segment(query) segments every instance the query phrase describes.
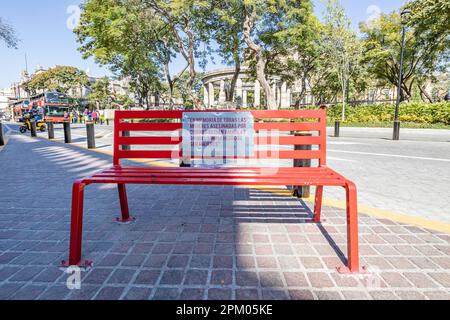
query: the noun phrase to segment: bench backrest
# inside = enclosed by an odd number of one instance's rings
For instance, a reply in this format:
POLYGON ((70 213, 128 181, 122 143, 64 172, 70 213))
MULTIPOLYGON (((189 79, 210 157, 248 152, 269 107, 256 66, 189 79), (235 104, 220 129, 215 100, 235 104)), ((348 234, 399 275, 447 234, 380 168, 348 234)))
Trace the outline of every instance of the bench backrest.
MULTIPOLYGON (((264 145, 275 145, 279 148, 289 146, 291 150, 281 150, 272 153, 255 151, 253 159, 319 159, 319 166, 326 166, 326 110, 324 106, 317 110, 277 111, 236 111, 240 112, 251 112, 254 118, 255 146, 264 145), (279 131, 278 139, 263 137, 258 132, 279 131), (314 150, 292 150, 294 145, 312 145, 314 150), (291 132, 299 132, 312 133, 314 136, 293 136, 291 132)), ((183 112, 229 112, 231 111, 115 111, 114 143, 114 165, 120 165, 120 159, 179 159, 183 158, 181 147, 182 141, 181 133, 174 138, 174 132, 181 132, 183 112), (144 146, 152 146, 153 150, 142 150, 144 146), (179 145, 179 152, 174 152, 173 147, 179 145), (124 146, 131 146, 131 150, 125 150, 124 146), (133 150, 133 146, 139 146, 139 150, 133 150), (158 145, 158 151, 153 148, 158 145), (146 132, 145 136, 141 135, 146 132)))

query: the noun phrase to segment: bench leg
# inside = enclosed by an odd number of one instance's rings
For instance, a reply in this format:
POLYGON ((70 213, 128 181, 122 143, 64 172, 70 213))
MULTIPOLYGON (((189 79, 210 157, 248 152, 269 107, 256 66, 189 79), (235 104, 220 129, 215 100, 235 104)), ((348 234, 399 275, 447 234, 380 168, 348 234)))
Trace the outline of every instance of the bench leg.
POLYGON ((317 186, 316 191, 315 199, 314 218, 314 222, 316 223, 320 223, 321 221, 321 211, 322 207, 323 189, 325 187, 321 186, 317 186))
POLYGON ((358 223, 357 194, 357 190, 355 184, 349 181, 346 185, 347 211, 347 218, 348 256, 348 268, 351 273, 355 273, 360 272, 359 267, 359 256, 358 233, 358 223))
POLYGON ((128 223, 136 220, 134 217, 130 217, 128 203, 127 197, 126 186, 125 184, 118 184, 118 189, 120 202, 121 210, 121 218, 116 218, 117 222, 126 223, 128 223))
POLYGON ((91 261, 81 261, 82 247, 82 240, 83 218, 84 194, 84 190, 86 185, 80 181, 76 181, 73 186, 72 197, 71 227, 70 248, 69 261, 63 261, 62 265, 66 267, 73 266, 87 267, 93 264, 91 261))

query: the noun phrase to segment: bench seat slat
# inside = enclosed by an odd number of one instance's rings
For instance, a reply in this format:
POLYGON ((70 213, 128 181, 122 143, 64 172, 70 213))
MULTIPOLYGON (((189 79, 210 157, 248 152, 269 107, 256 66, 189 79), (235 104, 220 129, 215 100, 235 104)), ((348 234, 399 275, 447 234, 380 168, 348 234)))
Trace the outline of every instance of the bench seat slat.
POLYGON ((326 176, 331 175, 338 176, 338 174, 331 170, 322 168, 308 168, 298 167, 294 168, 284 167, 263 167, 259 168, 243 167, 238 168, 228 167, 222 167, 201 168, 203 167, 183 168, 174 167, 172 168, 150 167, 112 167, 114 168, 107 169, 97 174, 111 174, 115 173, 119 174, 140 173, 144 174, 147 173, 165 173, 177 174, 181 173, 196 174, 202 173, 211 174, 232 173, 243 174, 241 173, 250 174, 259 174, 263 171, 275 171, 279 174, 309 174, 326 176))
POLYGON ((115 172, 113 171, 122 172, 132 171, 165 172, 207 172, 211 173, 220 172, 253 172, 257 173, 262 171, 260 170, 267 170, 278 169, 279 172, 285 172, 294 173, 298 172, 315 173, 317 172, 327 174, 336 174, 334 171, 327 167, 280 167, 276 168, 272 167, 210 167, 212 168, 192 167, 183 168, 175 167, 129 167, 118 166, 108 169, 104 170, 103 172, 115 172))
POLYGON ((346 180, 342 176, 327 168, 263 168, 267 170, 279 169, 271 175, 271 171, 262 171, 255 168, 222 168, 211 169, 207 168, 155 168, 115 167, 103 171, 94 175, 86 180, 95 183, 119 183, 126 180, 129 183, 156 183, 168 184, 172 182, 175 184, 187 184, 191 183, 200 184, 214 184, 219 183, 233 184, 258 183, 269 183, 269 185, 287 185, 291 184, 300 185, 344 185, 346 180))
POLYGON ((345 181, 334 179, 326 179, 324 178, 315 180, 310 178, 304 180, 291 177, 282 177, 278 178, 274 177, 270 178, 235 178, 231 179, 227 178, 186 178, 158 177, 143 178, 110 178, 94 177, 83 179, 84 183, 90 184, 94 183, 117 184, 125 183, 128 184, 175 184, 198 185, 266 185, 283 186, 290 185, 313 186, 320 186, 324 185, 329 186, 344 186, 345 181))
MULTIPOLYGON (((285 178, 290 178, 294 175, 288 173, 282 174, 267 174, 259 173, 261 174, 253 173, 187 173, 179 173, 173 172, 171 173, 104 173, 92 176, 98 178, 128 178, 126 177, 135 178, 133 177, 141 178, 139 177, 145 178, 157 176, 158 177, 169 177, 192 178, 206 178, 210 177, 217 178, 271 178, 275 177, 278 178, 282 177, 285 178)), ((331 176, 325 177, 320 174, 306 174, 301 175, 299 174, 294 176, 297 179, 312 179, 317 180, 326 178, 329 179, 333 178, 339 180, 342 178, 335 176, 331 176)))

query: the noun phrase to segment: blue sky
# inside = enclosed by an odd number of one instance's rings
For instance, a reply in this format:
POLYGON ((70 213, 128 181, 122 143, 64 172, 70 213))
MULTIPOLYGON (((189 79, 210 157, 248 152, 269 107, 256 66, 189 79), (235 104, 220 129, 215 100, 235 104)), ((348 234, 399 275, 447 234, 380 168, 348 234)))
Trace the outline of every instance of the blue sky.
MULTIPOLYGON (((28 58, 28 68, 31 73, 39 64, 45 68, 57 65, 70 65, 78 67, 84 70, 89 70, 91 76, 102 76, 109 73, 107 69, 97 66, 92 59, 83 60, 77 48, 75 37, 69 27, 74 10, 72 6, 80 4, 83 0, 0 0, 0 17, 15 28, 21 41, 18 50, 8 49, 0 42, 0 88, 3 88, 20 79, 20 73, 25 67, 25 53, 28 58)), ((341 0, 347 12, 353 23, 353 28, 357 29, 358 23, 366 20, 378 12, 389 12, 399 9, 407 0, 341 0)), ((321 0, 313 0, 316 13, 320 16, 324 8, 321 0)), ((173 71, 175 72, 184 67, 185 63, 180 59, 174 62, 173 71)), ((209 64, 207 69, 218 67, 217 65, 209 64)), ((220 63, 220 58, 215 60, 220 63)))

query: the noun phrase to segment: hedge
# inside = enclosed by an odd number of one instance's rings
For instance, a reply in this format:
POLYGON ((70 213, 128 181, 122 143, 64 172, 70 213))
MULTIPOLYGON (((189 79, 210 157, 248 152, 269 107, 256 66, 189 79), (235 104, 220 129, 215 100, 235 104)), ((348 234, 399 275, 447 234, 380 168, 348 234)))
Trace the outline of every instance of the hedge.
MULTIPOLYGON (((450 102, 445 102, 430 104, 412 102, 414 103, 402 103, 400 106, 400 119, 402 122, 406 122, 422 124, 439 124, 450 125, 450 102)), ((389 122, 394 121, 395 105, 389 104, 381 104, 379 105, 365 105, 352 107, 348 106, 346 109, 346 122, 353 123, 389 122)), ((341 119, 342 105, 337 105, 328 108, 328 115, 329 119, 341 119)))

